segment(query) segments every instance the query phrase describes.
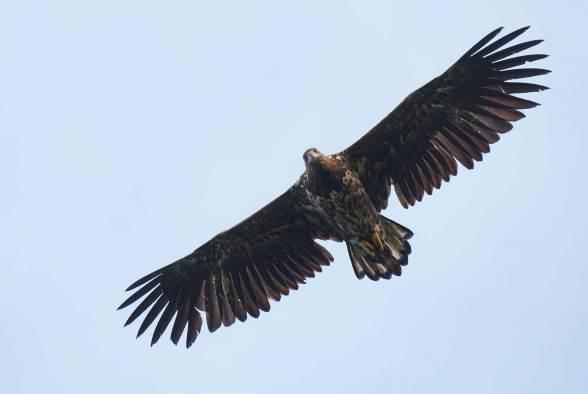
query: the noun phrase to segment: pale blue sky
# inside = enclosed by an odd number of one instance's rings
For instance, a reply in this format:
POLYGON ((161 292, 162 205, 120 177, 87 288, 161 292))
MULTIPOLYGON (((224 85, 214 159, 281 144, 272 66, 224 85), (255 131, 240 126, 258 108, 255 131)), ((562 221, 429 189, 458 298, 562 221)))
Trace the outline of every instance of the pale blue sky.
POLYGON ((585 96, 587 88, 586 1, 562 1, 424 2, 286 2, 104 1, 97 2, 1 0, 0 5, 0 141, 2 267, 0 368, 4 393, 298 393, 302 392, 341 393, 588 393, 588 267, 585 250, 588 213, 585 147, 587 143, 585 96), (302 152, 311 145, 332 153, 355 141, 411 91, 440 73, 483 35, 500 25, 510 30, 530 24, 534 27, 523 37, 547 39, 537 50, 552 55, 540 65, 555 71, 535 81, 552 86, 552 90, 530 97, 543 103, 499 142, 473 172, 461 169, 458 176, 415 207, 405 211, 394 199, 385 214, 414 230, 413 253, 402 277, 376 283, 355 278, 343 244, 327 244, 337 261, 298 291, 272 305, 272 312, 201 337, 189 351, 164 338, 151 349, 148 336, 135 341, 136 325, 122 329, 129 311, 116 312, 129 282, 189 252, 210 237, 247 216, 289 187, 303 170, 302 152))

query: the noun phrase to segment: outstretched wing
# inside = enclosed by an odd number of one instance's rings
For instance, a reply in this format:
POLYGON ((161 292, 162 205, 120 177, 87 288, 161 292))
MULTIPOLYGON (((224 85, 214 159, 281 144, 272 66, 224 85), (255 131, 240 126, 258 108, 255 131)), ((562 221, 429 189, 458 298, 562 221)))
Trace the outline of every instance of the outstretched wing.
POLYGON ((131 285, 126 291, 137 289, 118 309, 124 308, 147 295, 131 314, 125 325, 130 324, 150 308, 138 331, 138 337, 159 317, 152 339, 151 345, 157 342, 175 315, 175 319, 171 333, 171 339, 176 345, 187 325, 186 346, 190 347, 196 339, 202 326, 202 319, 199 311, 205 311, 209 331, 213 332, 222 325, 229 326, 237 319, 244 321, 248 314, 257 318, 261 310, 266 311, 270 310, 269 298, 279 300, 282 295, 287 295, 290 289, 296 289, 324 265, 328 265, 333 259, 329 252, 313 240, 333 238, 327 224, 307 208, 307 198, 303 186, 297 184, 258 212, 229 230, 219 234, 187 256, 140 279, 131 285))
POLYGON ((408 96, 403 102, 363 137, 343 152, 356 169, 376 208, 381 209, 386 208, 392 184, 401 203, 405 208, 421 200, 425 192, 430 195, 434 188, 440 188, 442 181, 449 181, 450 176, 457 173, 457 161, 467 168, 472 169, 475 161, 481 161, 484 153, 490 152, 489 145, 499 140, 499 135, 512 129, 511 123, 525 117, 519 110, 535 107, 537 103, 517 97, 511 94, 543 91, 548 87, 535 84, 509 81, 545 74, 550 71, 536 68, 514 68, 520 65, 548 57, 542 54, 511 56, 539 44, 542 40, 530 41, 500 49, 527 30, 527 26, 492 42, 502 28, 493 31, 476 44, 445 72, 408 96))

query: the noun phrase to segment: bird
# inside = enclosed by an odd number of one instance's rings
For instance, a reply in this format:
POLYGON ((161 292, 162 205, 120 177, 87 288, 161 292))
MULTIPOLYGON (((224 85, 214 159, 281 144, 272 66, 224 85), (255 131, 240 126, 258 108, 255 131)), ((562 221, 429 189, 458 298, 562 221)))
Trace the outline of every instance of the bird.
POLYGON ((151 339, 151 346, 158 342, 173 320, 169 338, 176 346, 184 333, 186 347, 191 347, 201 332, 204 314, 210 332, 270 310, 270 300, 278 301, 333 262, 334 258, 317 240, 345 242, 354 273, 360 279, 367 277, 374 281, 400 276, 411 252, 410 240, 414 233, 404 226, 382 215, 393 189, 402 207, 409 208, 457 174, 459 164, 470 170, 513 125, 525 116, 521 111, 540 105, 515 94, 545 91, 547 86, 518 80, 550 73, 547 69, 518 67, 546 58, 546 54, 518 54, 544 41, 532 40, 512 45, 512 41, 528 30, 528 26, 497 38, 503 28, 496 29, 482 38, 443 73, 410 94, 394 109, 362 137, 343 151, 328 155, 313 147, 303 152, 305 171, 288 190, 245 220, 215 236, 188 255, 141 278, 128 287, 127 291, 134 291, 117 309, 122 309, 141 300, 126 321, 125 327, 146 313, 138 330, 138 338, 157 320, 151 339))

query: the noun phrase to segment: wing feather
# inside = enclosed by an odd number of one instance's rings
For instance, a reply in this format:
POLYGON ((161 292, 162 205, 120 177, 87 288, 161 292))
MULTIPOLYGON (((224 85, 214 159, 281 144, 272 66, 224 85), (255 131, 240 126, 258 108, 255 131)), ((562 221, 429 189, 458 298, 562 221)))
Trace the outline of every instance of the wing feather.
POLYGON ((245 321, 248 315, 258 318, 260 311, 270 311, 270 299, 278 300, 319 271, 323 265, 328 265, 333 259, 326 249, 316 243, 315 239, 339 239, 329 228, 327 223, 319 218, 307 206, 307 197, 302 185, 297 184, 277 199, 235 227, 216 236, 189 255, 134 282, 128 289, 136 291, 119 306, 123 309, 145 297, 131 314, 125 325, 130 324, 149 309, 140 326, 137 337, 141 335, 157 320, 151 341, 152 345, 158 342, 175 317, 170 336, 172 343, 177 344, 187 327, 186 346, 190 347, 199 335, 203 322, 200 311, 205 312, 208 331, 213 332, 222 326, 231 326, 236 320, 245 321))
POLYGON ((532 83, 511 81, 548 74, 548 70, 537 68, 512 68, 546 58, 544 54, 511 56, 537 45, 543 40, 533 40, 504 47, 529 29, 524 27, 495 40, 501 29, 494 30, 477 43, 444 73, 411 94, 393 111, 363 137, 343 152, 358 172, 373 203, 380 210, 386 208, 390 182, 394 183, 394 189, 401 204, 406 208, 421 200, 425 193, 430 194, 441 186, 441 180, 449 181, 451 175, 457 175, 457 161, 469 170, 491 150, 489 145, 499 140, 499 135, 512 129, 512 123, 525 117, 520 110, 536 107, 538 103, 518 97, 512 94, 543 91, 548 87, 532 83))

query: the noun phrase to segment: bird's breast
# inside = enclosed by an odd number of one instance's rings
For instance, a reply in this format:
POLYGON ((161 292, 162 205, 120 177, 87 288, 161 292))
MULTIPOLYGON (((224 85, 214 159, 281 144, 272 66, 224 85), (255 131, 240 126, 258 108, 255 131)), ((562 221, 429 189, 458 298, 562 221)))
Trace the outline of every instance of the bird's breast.
POLYGON ((330 162, 314 163, 309 170, 307 192, 309 199, 314 207, 323 214, 326 219, 348 237, 363 231, 363 222, 371 222, 376 213, 366 192, 356 172, 344 165, 338 164, 336 160, 331 160, 330 162))

